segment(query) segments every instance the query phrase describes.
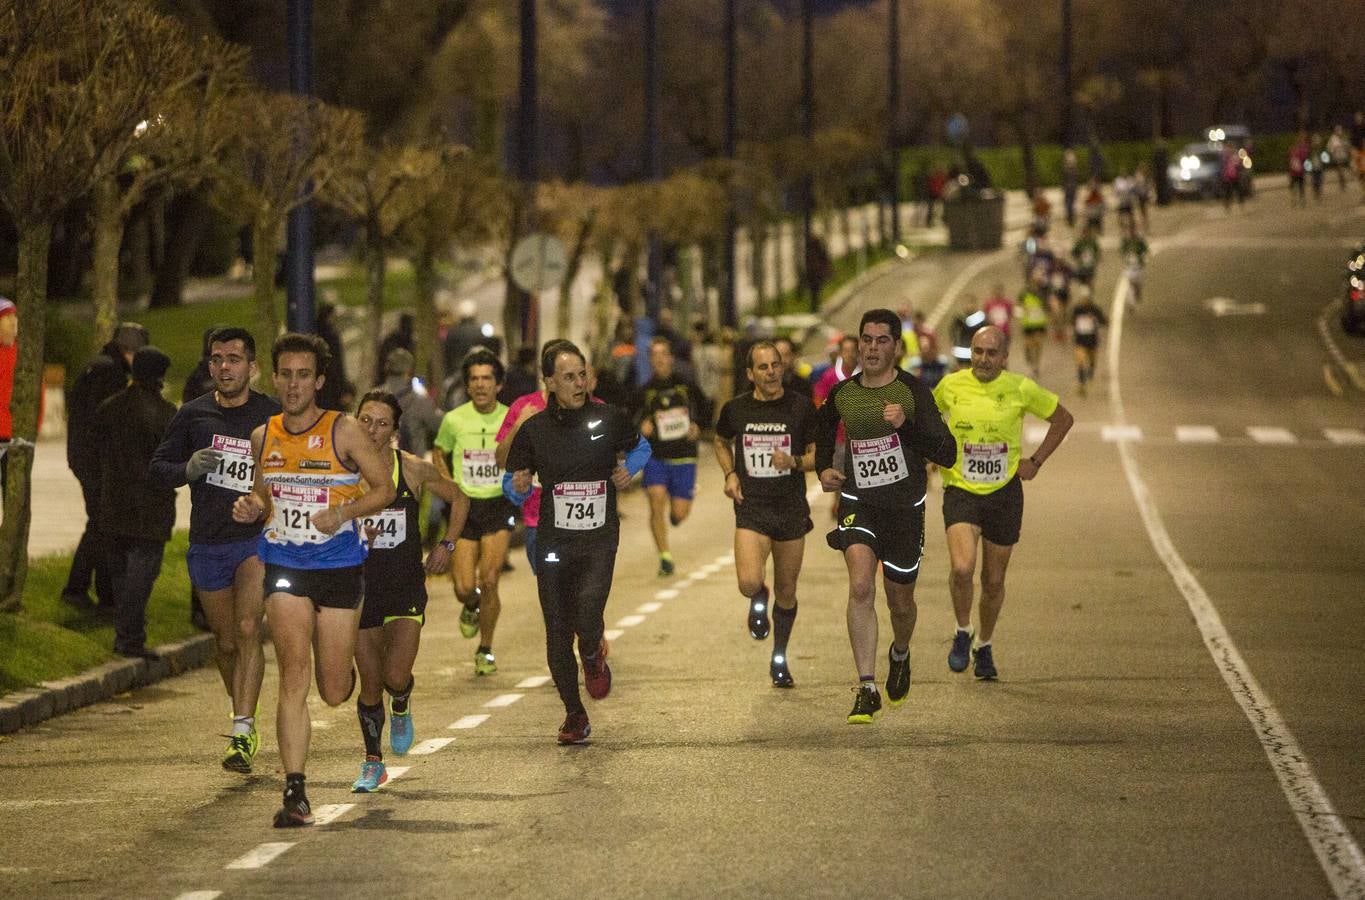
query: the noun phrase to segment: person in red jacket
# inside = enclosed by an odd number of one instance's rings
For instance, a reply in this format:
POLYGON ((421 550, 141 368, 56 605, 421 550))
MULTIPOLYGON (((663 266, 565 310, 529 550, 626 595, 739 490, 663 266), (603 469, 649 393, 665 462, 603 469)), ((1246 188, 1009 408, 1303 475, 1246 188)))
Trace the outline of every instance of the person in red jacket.
POLYGON ((17 311, 13 302, 0 296, 0 492, 6 483, 5 468, 3 461, 4 451, 12 440, 13 434, 10 406, 13 387, 13 375, 17 357, 17 338, 18 330, 17 311))

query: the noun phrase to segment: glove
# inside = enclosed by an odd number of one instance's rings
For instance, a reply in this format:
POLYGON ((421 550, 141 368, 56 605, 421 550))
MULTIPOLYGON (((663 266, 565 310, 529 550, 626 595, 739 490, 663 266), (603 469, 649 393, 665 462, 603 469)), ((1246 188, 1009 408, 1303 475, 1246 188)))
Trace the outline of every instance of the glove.
POLYGON ((193 481, 213 471, 217 468, 221 458, 221 452, 207 447, 199 450, 192 454, 185 467, 187 479, 193 481))

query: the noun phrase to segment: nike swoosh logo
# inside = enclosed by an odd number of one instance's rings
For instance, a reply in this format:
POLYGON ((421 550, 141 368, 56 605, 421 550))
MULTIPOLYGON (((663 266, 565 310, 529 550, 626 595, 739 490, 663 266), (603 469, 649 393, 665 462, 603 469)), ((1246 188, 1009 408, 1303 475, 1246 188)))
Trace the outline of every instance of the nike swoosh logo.
POLYGON ((597 420, 586 423, 590 429, 594 429, 601 424, 602 420, 597 420))
POLYGON ((599 439, 605 437, 605 435, 597 434, 599 435, 591 435, 590 440, 594 441, 599 439))

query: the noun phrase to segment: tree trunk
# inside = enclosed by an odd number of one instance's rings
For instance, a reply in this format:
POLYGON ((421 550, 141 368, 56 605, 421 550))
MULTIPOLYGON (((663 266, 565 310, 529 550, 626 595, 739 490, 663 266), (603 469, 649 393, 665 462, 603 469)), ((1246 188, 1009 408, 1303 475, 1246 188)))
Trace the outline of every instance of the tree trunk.
POLYGON ((111 340, 118 322, 118 292, 119 254, 124 232, 125 220, 122 213, 118 184, 113 175, 107 175, 96 184, 93 196, 93 254, 92 291, 95 330, 92 353, 96 353, 111 340))
POLYGON ((444 354, 441 350, 439 335, 439 318, 436 306, 437 277, 435 269, 435 254, 430 243, 424 239, 411 255, 414 272, 415 306, 415 369, 417 376, 425 379, 430 395, 439 398, 444 384, 444 354))
POLYGON ((611 348, 614 342, 613 320, 614 298, 614 289, 610 275, 612 252, 610 246, 604 244, 600 250, 599 257, 602 276, 598 281, 598 287, 593 303, 594 319, 596 326, 589 351, 591 358, 599 368, 611 365, 611 348))
POLYGON ((182 302, 182 288, 209 222, 210 208, 195 194, 187 193, 177 197, 172 203, 166 226, 166 239, 161 263, 154 274, 150 306, 156 308, 179 306, 182 302))
POLYGON ((1028 114, 1026 110, 1018 116, 1016 123, 1020 144, 1024 174, 1025 193, 1030 196, 1038 186, 1037 169, 1031 132, 1028 122, 1028 114))
POLYGON ((571 326, 573 285, 577 278, 593 227, 595 216, 590 213, 581 223, 568 259, 565 276, 559 288, 557 316, 557 333, 561 336, 569 337, 571 326))
POLYGON ((253 279, 256 310, 256 336, 259 346, 258 357, 269 356, 274 342, 280 331, 280 322, 276 299, 276 249, 281 234, 282 220, 266 215, 257 218, 251 227, 254 252, 253 279))
POLYGON ((42 389, 42 363, 44 354, 48 255, 51 241, 51 222, 21 225, 19 229, 16 293, 19 334, 11 404, 14 441, 0 463, 6 467, 6 486, 3 499, 4 518, 0 526, 0 611, 12 612, 20 609, 28 568, 28 549, 31 514, 31 476, 37 432, 39 400, 42 389))
MULTIPOLYGON (((367 279, 367 333, 362 345, 362 351, 358 371, 363 379, 373 378, 383 361, 377 359, 379 345, 383 338, 384 291, 386 276, 386 246, 376 222, 372 222, 366 229, 365 248, 367 279)), ((381 383, 382 375, 372 383, 381 383)))

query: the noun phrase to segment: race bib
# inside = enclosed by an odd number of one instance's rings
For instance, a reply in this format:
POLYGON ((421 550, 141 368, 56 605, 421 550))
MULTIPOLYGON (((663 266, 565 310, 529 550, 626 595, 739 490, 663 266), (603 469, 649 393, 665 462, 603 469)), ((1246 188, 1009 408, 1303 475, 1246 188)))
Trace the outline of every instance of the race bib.
POLYGON ((217 467, 205 476, 206 483, 239 493, 247 493, 253 489, 255 469, 250 440, 214 434, 210 447, 221 454, 217 467))
POLYGON ((553 490, 555 521, 557 527, 568 530, 588 531, 603 527, 606 523, 607 485, 605 480, 582 482, 566 482, 555 485, 553 490))
POLYGON ((1055 291, 1060 291, 1065 289, 1067 285, 1067 280, 1064 273, 1059 271, 1052 274, 1050 280, 1051 287, 1055 291))
MULTIPOLYGON (((270 528, 266 532, 266 539, 273 543, 304 543, 317 544, 326 542, 331 536, 324 534, 313 526, 311 518, 329 507, 329 488, 325 486, 311 486, 271 484, 270 489, 274 512, 270 528)), ((351 528, 351 522, 346 522, 337 532, 342 532, 351 528)))
POLYGON ((500 484, 502 473, 496 462, 494 449, 463 449, 462 454, 462 476, 463 484, 468 487, 487 487, 500 484))
POLYGON ((848 442, 852 457, 855 485, 860 488, 869 488, 891 484, 908 477, 908 469, 898 433, 884 437, 860 440, 852 440, 848 442))
POLYGON ((969 482, 992 484, 1004 481, 1008 467, 1008 443, 963 443, 963 461, 962 470, 964 479, 969 482))
POLYGON ((674 407, 668 409, 660 410, 655 413, 655 420, 658 440, 669 441, 679 440, 687 437, 691 421, 687 407, 674 407))
POLYGON ((1074 329, 1076 334, 1082 336, 1090 336, 1095 334, 1097 325, 1095 317, 1087 314, 1083 314, 1076 317, 1074 324, 1074 329))
POLYGON ((744 434, 742 438, 742 449, 746 472, 750 477, 761 478, 773 478, 789 474, 790 470, 780 470, 774 467, 773 460, 776 452, 780 451, 791 455, 791 435, 753 434, 744 434))
POLYGON ((385 509, 363 520, 362 534, 367 536, 371 530, 376 532, 370 543, 371 549, 394 549, 406 540, 406 515, 402 509, 385 509))

